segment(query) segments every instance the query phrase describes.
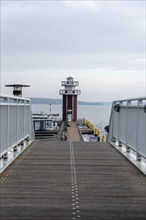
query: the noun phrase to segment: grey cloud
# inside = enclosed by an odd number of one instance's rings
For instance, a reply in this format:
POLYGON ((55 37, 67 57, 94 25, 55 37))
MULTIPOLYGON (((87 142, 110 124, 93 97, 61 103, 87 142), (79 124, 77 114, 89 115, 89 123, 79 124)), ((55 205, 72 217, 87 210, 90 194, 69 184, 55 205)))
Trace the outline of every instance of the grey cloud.
POLYGON ((133 54, 134 58, 143 58, 144 54, 144 43, 145 39, 144 32, 144 12, 141 3, 118 3, 101 3, 97 2, 97 9, 94 10, 85 8, 77 7, 73 8, 69 7, 63 2, 48 2, 44 3, 36 2, 28 3, 21 2, 11 5, 3 6, 2 25, 2 53, 3 69, 11 68, 13 69, 22 68, 26 69, 35 67, 40 68, 45 67, 72 68, 76 67, 81 68, 116 67, 120 67, 127 57, 127 63, 129 54, 133 54), (136 6, 140 6, 137 11, 136 6))

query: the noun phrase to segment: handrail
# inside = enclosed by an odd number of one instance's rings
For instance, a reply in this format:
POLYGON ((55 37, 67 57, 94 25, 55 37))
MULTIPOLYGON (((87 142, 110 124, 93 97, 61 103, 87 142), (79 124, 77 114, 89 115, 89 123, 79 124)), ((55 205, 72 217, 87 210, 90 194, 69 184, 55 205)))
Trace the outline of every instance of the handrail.
POLYGON ((146 97, 139 97, 141 98, 136 98, 119 100, 113 101, 111 113, 109 126, 108 141, 109 142, 120 151, 138 167, 143 172, 146 174, 146 97))
POLYGON ((3 171, 9 164, 11 162, 26 148, 33 142, 34 138, 34 132, 32 120, 31 102, 30 99, 19 97, 0 94, 0 171, 3 171), (10 160, 10 156, 11 154, 11 158, 10 160))
POLYGON ((8 98, 16 100, 25 100, 30 101, 30 99, 22 97, 13 96, 2 94, 0 94, 0 98, 8 98))

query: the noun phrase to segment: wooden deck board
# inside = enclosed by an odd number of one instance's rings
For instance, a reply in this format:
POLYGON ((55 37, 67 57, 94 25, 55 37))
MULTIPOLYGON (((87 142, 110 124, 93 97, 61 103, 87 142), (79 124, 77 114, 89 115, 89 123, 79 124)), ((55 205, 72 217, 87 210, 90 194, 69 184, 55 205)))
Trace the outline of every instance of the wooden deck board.
POLYGON ((81 137, 80 136, 75 122, 71 121, 73 122, 69 122, 69 126, 67 130, 68 135, 67 140, 73 142, 80 142, 81 141, 81 137))
POLYGON ((19 158, 15 167, 11 166, 2 174, 1 193, 1 219, 22 220, 41 220, 45 219, 54 220, 71 220, 75 219, 88 220, 119 220, 144 220, 146 217, 146 189, 145 176, 140 172, 118 152, 108 144, 102 143, 95 143, 73 142, 73 144, 69 142, 61 142, 37 141, 32 146, 27 154, 19 158))

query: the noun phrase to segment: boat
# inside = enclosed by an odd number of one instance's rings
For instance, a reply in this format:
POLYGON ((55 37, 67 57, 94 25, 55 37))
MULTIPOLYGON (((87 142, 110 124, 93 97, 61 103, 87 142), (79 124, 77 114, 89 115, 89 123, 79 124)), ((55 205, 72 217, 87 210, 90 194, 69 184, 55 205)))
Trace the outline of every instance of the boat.
POLYGON ((32 116, 34 129, 35 137, 38 138, 44 138, 50 136, 51 136, 58 133, 59 127, 57 123, 56 116, 59 116, 59 114, 54 114, 56 115, 51 114, 49 115, 43 112, 33 112, 32 116))

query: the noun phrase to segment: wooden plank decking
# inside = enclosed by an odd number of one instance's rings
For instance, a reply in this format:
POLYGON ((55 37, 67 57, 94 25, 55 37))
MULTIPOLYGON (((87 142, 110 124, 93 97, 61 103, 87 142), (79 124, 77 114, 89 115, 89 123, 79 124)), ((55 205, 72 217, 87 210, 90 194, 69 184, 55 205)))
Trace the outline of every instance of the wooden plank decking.
POLYGON ((80 142, 81 141, 81 137, 80 136, 75 122, 71 121, 73 122, 69 122, 69 126, 67 130, 68 135, 67 140, 71 142, 80 142))
POLYGON ((111 146, 106 143, 63 142, 36 141, 1 175, 1 198, 0 203, 1 207, 0 211, 1 220, 7 219, 12 220, 68 220, 78 219, 85 220, 146 220, 146 189, 145 176, 140 172, 111 146))

